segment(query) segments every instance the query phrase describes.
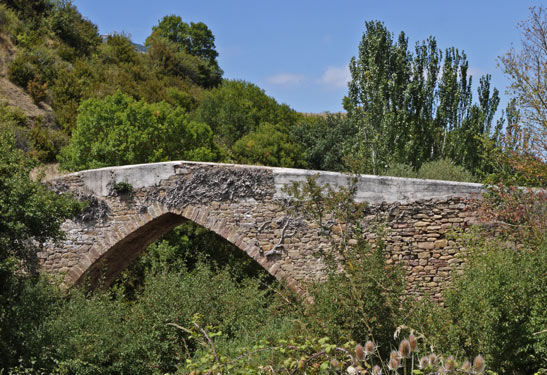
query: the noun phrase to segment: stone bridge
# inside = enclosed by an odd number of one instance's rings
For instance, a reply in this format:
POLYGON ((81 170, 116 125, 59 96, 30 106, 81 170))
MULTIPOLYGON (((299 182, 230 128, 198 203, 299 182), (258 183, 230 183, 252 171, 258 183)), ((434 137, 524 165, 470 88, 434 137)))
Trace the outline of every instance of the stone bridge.
MULTIPOLYGON (((47 244, 39 256, 43 270, 61 275, 68 286, 88 280, 95 286, 99 279, 107 285, 151 243, 186 220, 190 220, 216 233, 246 253, 271 274, 301 293, 306 281, 323 276, 324 265, 317 255, 318 250, 328 245, 328 240, 320 235, 317 224, 292 217, 281 203, 287 198, 282 188, 293 181, 305 181, 308 176, 317 174, 318 183, 341 187, 348 183, 348 176, 340 173, 226 164, 183 162, 178 161, 97 169, 68 174, 48 181, 49 187, 57 192, 69 192, 80 200, 86 200, 89 204, 79 215, 62 224, 67 238, 55 244, 47 244)), ((477 184, 360 175, 356 200, 369 202, 365 210, 366 220, 386 222, 387 261, 402 263, 407 271, 411 291, 420 294, 425 291, 438 298, 452 268, 462 265, 461 246, 446 236, 452 229, 468 227, 475 219, 471 198, 480 196, 483 187, 477 184)), ((374 232, 365 233, 370 242, 374 242, 374 232)))

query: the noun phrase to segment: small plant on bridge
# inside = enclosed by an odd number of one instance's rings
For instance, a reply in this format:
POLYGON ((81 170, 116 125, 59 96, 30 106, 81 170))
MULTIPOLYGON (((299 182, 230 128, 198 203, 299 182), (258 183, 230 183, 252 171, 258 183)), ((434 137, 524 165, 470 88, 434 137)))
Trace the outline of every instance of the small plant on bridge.
POLYGON ((115 183, 113 187, 113 190, 117 195, 122 196, 132 196, 133 190, 133 186, 127 182, 122 182, 115 183))

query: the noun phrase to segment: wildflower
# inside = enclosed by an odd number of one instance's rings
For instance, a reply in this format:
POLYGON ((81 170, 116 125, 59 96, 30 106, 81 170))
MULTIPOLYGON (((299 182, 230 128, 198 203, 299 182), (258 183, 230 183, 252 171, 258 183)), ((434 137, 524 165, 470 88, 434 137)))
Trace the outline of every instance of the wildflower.
POLYGON ((422 369, 427 368, 429 365, 429 358, 424 356, 424 357, 421 358, 419 362, 419 368, 422 369))
POLYGON ((454 371, 455 369, 455 361, 453 356, 449 356, 446 361, 445 363, 445 367, 447 371, 454 371))
POLYGON ((372 374, 375 375, 380 375, 382 374, 382 370, 378 365, 374 365, 376 366, 373 366, 372 370, 372 374))
POLYGON ((349 366, 346 370, 349 375, 355 375, 357 374, 357 370, 352 366, 349 366))
POLYGON ((355 348, 355 352, 356 358, 358 361, 364 361, 365 359, 365 352, 363 347, 361 344, 357 344, 355 348))
POLYGON ((410 355, 411 351, 411 347, 409 341, 406 339, 402 340, 399 347, 399 351, 401 358, 408 358, 410 355))
POLYGON ((390 359, 394 359, 399 360, 399 353, 397 351, 393 350, 394 351, 391 351, 390 355, 390 359))
POLYGON ((410 334, 408 338, 409 344, 410 344, 410 348, 411 352, 416 352, 417 350, 417 345, 418 345, 416 337, 412 334, 410 334))
POLYGON ((367 355, 371 355, 373 354, 375 350, 375 346, 373 342, 369 340, 369 341, 366 342, 364 347, 366 356, 367 355))
POLYGON ((429 361, 432 367, 433 366, 436 364, 437 360, 437 356, 433 353, 432 352, 429 356, 429 361))
POLYGON ((483 357, 481 355, 477 355, 479 356, 476 356, 473 362, 473 371, 477 373, 481 373, 484 371, 485 365, 483 357))
POLYGON ((471 363, 467 360, 465 360, 460 369, 462 371, 468 372, 469 371, 471 367, 471 363))
POLYGON ((398 358, 393 358, 389 361, 388 366, 388 368, 393 371, 397 370, 399 368, 400 364, 400 362, 398 358))

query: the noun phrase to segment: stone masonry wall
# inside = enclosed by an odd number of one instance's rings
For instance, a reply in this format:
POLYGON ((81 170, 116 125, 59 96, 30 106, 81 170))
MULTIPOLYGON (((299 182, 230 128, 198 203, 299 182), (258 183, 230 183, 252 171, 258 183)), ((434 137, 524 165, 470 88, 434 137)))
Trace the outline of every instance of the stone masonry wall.
MULTIPOLYGON (((60 177, 49 181, 50 188, 60 193, 68 192, 89 204, 80 215, 62 224, 67 238, 59 243, 49 243, 39 255, 44 269, 48 272, 61 275, 67 285, 85 282, 94 285, 107 285, 152 242, 186 220, 191 220, 225 238, 253 258, 275 277, 284 281, 301 293, 307 281, 324 277, 324 267, 316 251, 329 245, 328 241, 319 235, 318 225, 289 215, 280 203, 286 198, 280 188, 291 181, 301 181, 313 172, 272 168, 184 162, 164 163, 86 171, 60 177), (129 195, 116 192, 116 183, 127 182, 134 189, 129 195)), ((480 192, 479 185, 451 183, 417 180, 361 176, 357 197, 370 202, 366 210, 366 222, 385 222, 388 262, 402 263, 407 272, 411 293, 428 293, 437 299, 453 268, 461 267, 463 248, 447 235, 454 229, 466 229, 476 219, 469 197, 480 192)), ((342 185, 348 178, 343 175, 326 172, 319 175, 319 182, 342 185)), ((374 243, 374 233, 367 233, 367 238, 374 243)))

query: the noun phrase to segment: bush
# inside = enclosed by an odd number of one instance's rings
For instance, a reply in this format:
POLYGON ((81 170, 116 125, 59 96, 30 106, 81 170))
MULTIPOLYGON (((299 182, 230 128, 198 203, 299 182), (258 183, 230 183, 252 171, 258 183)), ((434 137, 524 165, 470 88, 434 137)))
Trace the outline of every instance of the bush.
MULTIPOLYGON (((269 324, 276 326, 276 319, 267 308, 269 298, 258 280, 248 279, 240 283, 233 280, 228 270, 213 269, 200 263, 192 272, 182 269, 169 273, 159 270, 148 275, 144 292, 131 305, 121 297, 114 298, 108 293, 97 293, 88 299, 80 292, 75 291, 57 315, 47 319, 39 333, 40 337, 49 338, 49 342, 43 348, 39 359, 41 368, 54 368, 56 362, 67 368, 69 373, 86 374, 96 373, 107 374, 162 374, 175 372, 178 364, 192 357, 200 347, 190 340, 187 332, 173 327, 171 323, 188 328, 193 328, 192 322, 198 322, 201 327, 210 330, 212 326, 221 331, 233 342, 250 338, 256 342, 269 336, 257 337, 261 331, 265 332, 273 328, 264 326, 269 324)), ((231 347, 220 344, 220 350, 229 352, 231 347)))
POLYGON ((236 162, 247 164, 256 164, 279 167, 305 167, 303 151, 299 145, 291 141, 289 135, 278 129, 278 127, 268 123, 261 123, 256 131, 253 131, 244 136, 233 145, 233 156, 236 162))
POLYGON ((406 164, 400 163, 395 163, 381 173, 381 175, 397 177, 410 178, 418 178, 418 173, 414 170, 412 166, 406 164))
POLYGON ((33 100, 33 101, 37 106, 41 102, 46 99, 47 95, 48 82, 42 82, 44 83, 39 82, 38 78, 35 76, 33 80, 27 83, 27 91, 33 100))
POLYGON ((212 132, 205 124, 190 121, 182 109, 174 109, 164 102, 151 104, 141 101, 137 101, 119 92, 103 99, 90 99, 82 103, 79 108, 76 128, 68 146, 62 150, 59 159, 63 168, 71 170, 77 170, 109 166, 156 162, 170 160, 192 160, 211 161, 216 159, 216 150, 212 141, 212 132))
POLYGON ((436 323, 426 328, 428 337, 444 350, 463 355, 482 352, 492 371, 502 374, 532 374, 539 370, 547 361, 547 335, 544 330, 547 325, 547 314, 544 303, 547 299, 547 246, 545 242, 536 249, 527 248, 517 249, 499 241, 487 241, 474 249, 474 253, 468 261, 463 274, 454 280, 450 289, 445 292, 445 309, 437 311, 436 323))
POLYGON ((427 162, 422 165, 418 171, 417 176, 418 178, 454 181, 467 182, 476 182, 475 177, 471 173, 461 166, 459 166, 449 159, 442 159, 437 161, 427 162))

